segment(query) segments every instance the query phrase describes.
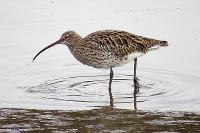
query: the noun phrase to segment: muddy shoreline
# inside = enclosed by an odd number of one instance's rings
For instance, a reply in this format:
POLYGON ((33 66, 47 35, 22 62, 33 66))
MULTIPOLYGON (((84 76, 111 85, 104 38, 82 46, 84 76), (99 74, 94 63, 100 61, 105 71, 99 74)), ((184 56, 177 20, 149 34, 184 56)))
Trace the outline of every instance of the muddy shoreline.
POLYGON ((33 132, 31 131, 39 132, 43 131, 48 132, 60 131, 69 132, 131 132, 156 132, 160 131, 179 132, 200 132, 200 115, 196 113, 184 112, 158 112, 138 111, 123 109, 114 109, 110 107, 102 107, 102 108, 90 110, 80 111, 73 111, 51 110, 42 110, 26 109, 4 108, 0 108, 0 132, 18 131, 23 132, 33 132))

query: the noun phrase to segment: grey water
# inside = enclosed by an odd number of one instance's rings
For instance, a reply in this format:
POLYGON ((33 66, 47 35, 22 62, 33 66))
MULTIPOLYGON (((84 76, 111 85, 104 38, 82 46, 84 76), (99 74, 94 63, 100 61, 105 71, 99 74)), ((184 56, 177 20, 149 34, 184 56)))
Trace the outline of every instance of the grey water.
MULTIPOLYGON (((81 114, 79 118, 71 116, 70 112, 74 112, 78 115, 85 111, 88 113, 92 112, 101 113, 107 116, 108 112, 113 112, 113 120, 118 119, 123 120, 118 116, 122 116, 127 112, 125 125, 119 126, 120 122, 115 125, 102 124, 102 130, 108 126, 108 132, 114 127, 119 127, 112 130, 117 132, 132 131, 134 129, 126 128, 129 123, 129 116, 134 118, 137 115, 143 115, 143 119, 138 118, 135 122, 140 121, 141 127, 145 127, 148 114, 152 117, 150 126, 153 123, 159 127, 151 131, 169 131, 168 129, 173 127, 174 122, 170 122, 164 118, 169 111, 170 118, 177 122, 185 130, 172 130, 175 131, 182 131, 199 130, 196 125, 199 125, 200 98, 200 56, 199 49, 200 25, 198 2, 197 0, 183 2, 178 0, 161 1, 157 0, 152 2, 145 0, 138 0, 122 2, 112 0, 108 2, 106 0, 100 1, 94 1, 90 0, 69 2, 67 1, 18 1, 2 1, 0 5, 0 33, 1 37, 0 42, 0 105, 0 128, 3 131, 10 131, 16 128, 22 131, 26 129, 22 123, 28 119, 22 119, 22 121, 15 121, 30 114, 30 121, 32 114, 39 113, 32 118, 43 116, 41 115, 46 112, 57 112, 61 111, 60 117, 65 114, 73 118, 75 126, 68 126, 75 131, 82 130, 74 127, 81 127, 84 118, 81 114), (134 91, 133 76, 133 63, 128 64, 114 69, 115 76, 112 86, 112 90, 114 109, 107 109, 110 104, 110 100, 108 90, 109 74, 109 70, 96 69, 81 64, 72 56, 66 46, 59 45, 45 52, 33 63, 32 58, 40 49, 57 40, 64 31, 73 30, 83 36, 95 31, 105 29, 114 29, 125 30, 137 34, 153 38, 165 40, 169 41, 169 46, 158 50, 150 52, 138 59, 138 66, 137 73, 140 85, 140 90, 136 97, 133 95, 134 91), (163 121, 168 124, 169 128, 160 126, 163 121), (187 121, 191 121, 191 129, 188 129, 186 125, 187 121), (134 102, 136 102, 138 112, 134 112, 134 102), (174 114, 180 114, 176 121, 174 114), (80 124, 75 122, 80 118, 80 124), (14 118, 9 122, 11 116, 14 118), (20 113, 23 109, 25 113, 20 113), (163 128, 167 130, 158 130, 163 128)), ((40 126, 29 125, 29 129, 40 130, 44 128, 51 129, 50 126, 45 127, 45 123, 48 123, 52 116, 59 120, 56 115, 49 116, 40 126)), ((101 129, 101 122, 97 124, 98 120, 105 121, 102 117, 96 114, 94 128, 95 133, 101 129)), ((86 125, 82 126, 88 130, 91 124, 86 122, 86 125)), ((108 115, 112 118, 112 113, 108 115)), ((70 122, 67 119, 63 121, 70 122)))

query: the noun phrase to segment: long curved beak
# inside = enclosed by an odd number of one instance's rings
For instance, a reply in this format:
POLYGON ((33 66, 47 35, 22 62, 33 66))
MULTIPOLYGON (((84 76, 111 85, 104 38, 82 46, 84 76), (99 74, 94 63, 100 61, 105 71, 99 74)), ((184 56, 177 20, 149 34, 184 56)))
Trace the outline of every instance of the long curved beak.
POLYGON ((60 38, 59 40, 47 46, 37 53, 33 59, 33 63, 34 61, 37 57, 38 55, 39 57, 39 53, 40 54, 46 50, 58 44, 61 44, 63 42, 60 38))

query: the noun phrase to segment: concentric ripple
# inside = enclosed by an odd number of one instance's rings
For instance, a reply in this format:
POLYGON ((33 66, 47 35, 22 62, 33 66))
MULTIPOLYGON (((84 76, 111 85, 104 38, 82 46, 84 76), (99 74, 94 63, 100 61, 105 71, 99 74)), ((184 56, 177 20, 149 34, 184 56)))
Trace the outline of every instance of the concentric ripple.
MULTIPOLYGON (((138 109, 157 110, 191 110, 195 111, 200 109, 198 98, 199 98, 199 94, 195 94, 195 90, 197 90, 200 85, 200 78, 195 76, 187 75, 182 74, 170 71, 154 69, 143 69, 142 72, 138 78, 140 79, 140 91, 137 95, 137 102, 138 109), (191 88, 191 83, 193 85, 191 88)), ((88 109, 101 106, 108 106, 110 101, 109 96, 108 89, 109 75, 92 75, 90 76, 78 76, 63 78, 59 78, 51 80, 46 81, 43 83, 36 86, 29 87, 27 90, 28 93, 34 94, 35 97, 49 102, 56 105, 53 106, 65 106, 62 108, 71 110, 76 109, 88 109), (59 102, 62 102, 62 105, 59 105, 59 102)), ((114 106, 118 108, 126 108, 128 109, 133 108, 133 75, 128 75, 119 74, 115 75, 112 86, 112 93, 114 101, 114 106)))

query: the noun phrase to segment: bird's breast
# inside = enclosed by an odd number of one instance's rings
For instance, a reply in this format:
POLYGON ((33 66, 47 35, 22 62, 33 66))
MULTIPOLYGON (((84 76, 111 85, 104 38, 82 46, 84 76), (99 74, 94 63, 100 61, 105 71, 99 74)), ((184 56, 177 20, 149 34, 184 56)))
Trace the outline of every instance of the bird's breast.
POLYGON ((104 69, 109 69, 110 67, 114 68, 115 67, 121 66, 130 62, 135 58, 143 55, 145 53, 134 53, 124 56, 120 56, 114 53, 107 51, 102 51, 91 49, 86 49, 82 50, 77 50, 79 51, 70 50, 74 57, 83 64, 86 65, 91 66, 95 68, 104 69))

